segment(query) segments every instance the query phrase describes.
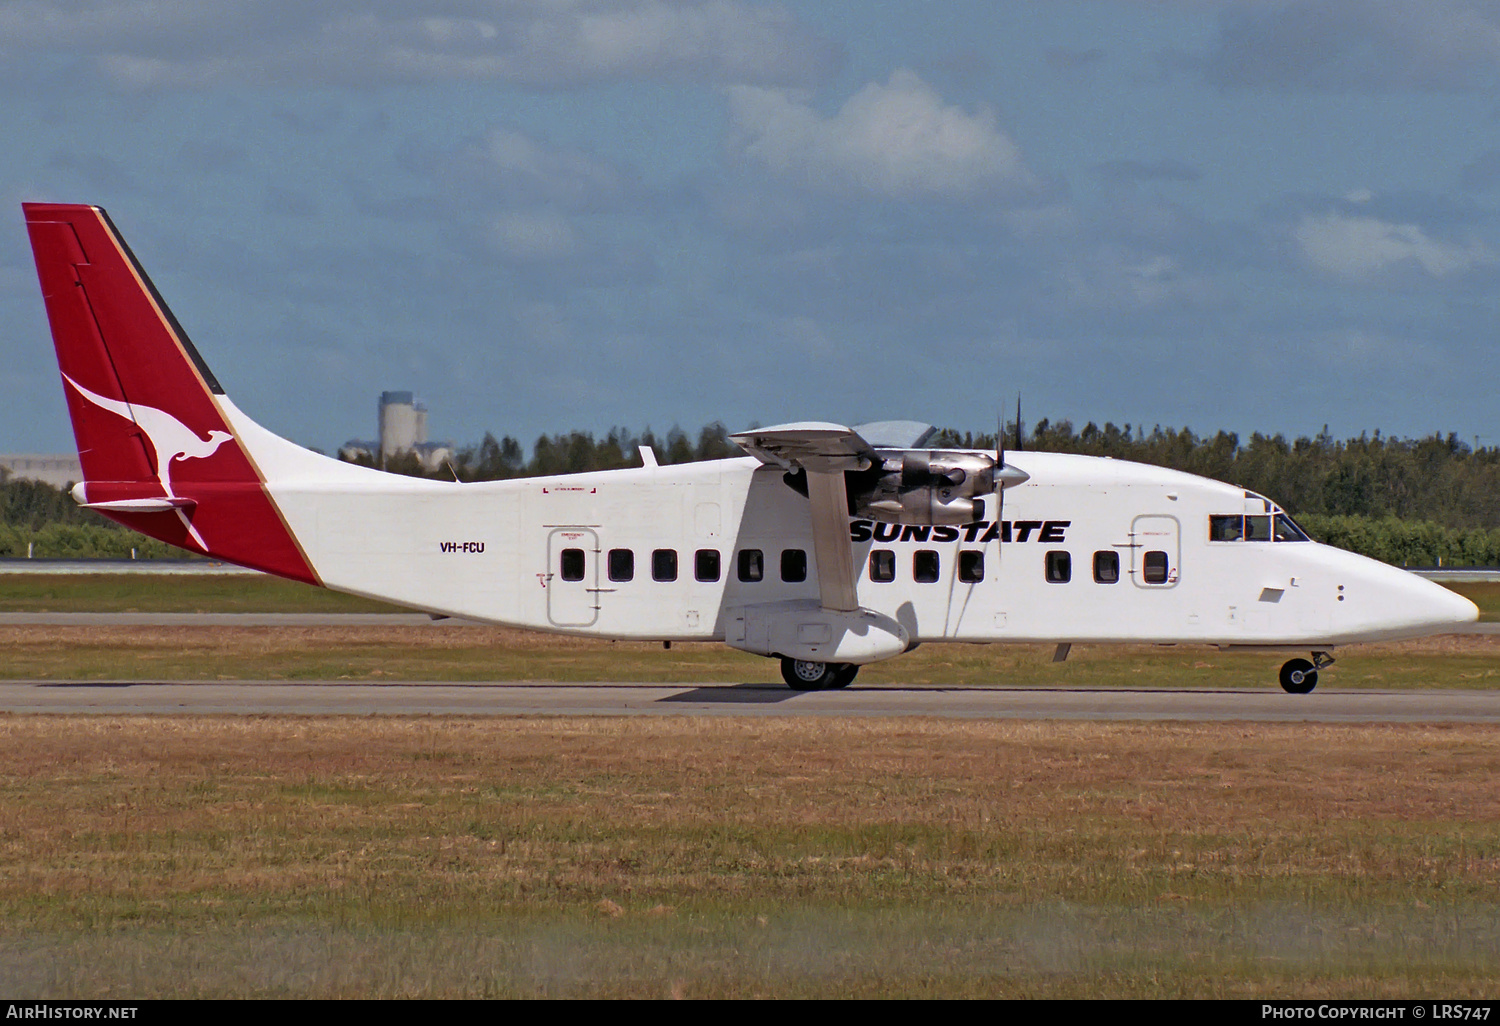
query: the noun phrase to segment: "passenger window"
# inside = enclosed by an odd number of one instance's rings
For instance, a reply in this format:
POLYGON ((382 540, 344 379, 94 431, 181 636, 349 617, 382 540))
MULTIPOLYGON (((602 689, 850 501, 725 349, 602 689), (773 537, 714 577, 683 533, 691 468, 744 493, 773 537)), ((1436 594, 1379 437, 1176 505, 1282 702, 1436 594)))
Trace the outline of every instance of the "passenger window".
POLYGON ((1164 551, 1154 550, 1145 552, 1143 563, 1143 580, 1149 584, 1163 584, 1168 582, 1168 554, 1164 551))
POLYGON ((964 550, 959 553, 959 566, 958 573, 960 581, 966 583, 975 583, 982 582, 984 578, 984 552, 975 550, 964 550))
POLYGON ((1096 583, 1107 584, 1119 583, 1119 554, 1114 551, 1095 551, 1093 561, 1093 578, 1096 583))
POLYGON ((895 580, 895 553, 890 550, 874 550, 870 552, 869 565, 869 577, 872 582, 890 582, 895 580))
POLYGON ((1216 542, 1228 542, 1237 541, 1242 538, 1243 526, 1243 517, 1239 515, 1211 515, 1210 519, 1210 540, 1216 542))
POLYGON ((1050 583, 1068 583, 1071 579, 1071 554, 1066 551, 1055 550, 1046 552, 1045 566, 1046 570, 1046 580, 1050 583))
POLYGON ((1245 523, 1245 541, 1271 541, 1271 517, 1267 515, 1248 515, 1244 517, 1245 523))
POLYGON ((801 582, 807 580, 807 555, 805 550, 783 550, 781 556, 781 579, 786 582, 801 582))
POLYGON ((653 580, 659 582, 671 582, 676 580, 678 575, 677 552, 673 549, 659 549, 652 552, 652 572, 653 580))
POLYGON ((738 561, 738 579, 743 582, 757 582, 762 580, 764 575, 763 556, 762 550, 756 549, 744 549, 739 552, 738 561))
POLYGON ((561 578, 565 581, 575 582, 584 580, 585 570, 585 557, 584 550, 576 548, 568 548, 561 551, 560 570, 561 578))
POLYGON ((634 563, 633 550, 627 549, 611 549, 608 555, 608 577, 611 582, 627 582, 633 580, 634 572, 634 563))
POLYGON ((919 583, 933 583, 939 580, 940 572, 940 561, 938 552, 931 550, 919 550, 914 553, 913 560, 913 579, 919 583))
POLYGON ((720 551, 713 549, 697 550, 695 557, 695 577, 698 582, 717 582, 720 578, 720 551))

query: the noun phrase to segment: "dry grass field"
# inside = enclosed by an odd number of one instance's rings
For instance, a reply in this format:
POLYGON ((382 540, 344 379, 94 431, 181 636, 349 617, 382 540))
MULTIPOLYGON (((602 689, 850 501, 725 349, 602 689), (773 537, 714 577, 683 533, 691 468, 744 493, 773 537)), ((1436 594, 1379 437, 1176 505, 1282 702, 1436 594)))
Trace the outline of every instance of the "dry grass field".
POLYGON ((143 718, 0 717, 0 991, 13 996, 680 996, 1493 997, 1500 983, 1500 736, 1490 727, 1022 723, 919 720, 143 718))
MULTIPOLYGON (((779 682, 778 664, 715 644, 676 644, 667 652, 658 644, 573 639, 503 628, 445 626, 440 624, 383 627, 82 627, 0 626, 0 677, 16 679, 91 680, 272 679, 299 680, 478 680, 696 682, 779 682)), ((1075 646, 1066 663, 1053 663, 1051 645, 929 645, 891 661, 863 668, 855 686, 875 684, 1022 685, 1088 687, 1276 687, 1276 671, 1286 655, 1224 652, 1201 646, 1075 646)), ((1321 674, 1319 688, 1494 688, 1500 685, 1500 635, 1442 636, 1410 642, 1340 648, 1337 665, 1321 674)))

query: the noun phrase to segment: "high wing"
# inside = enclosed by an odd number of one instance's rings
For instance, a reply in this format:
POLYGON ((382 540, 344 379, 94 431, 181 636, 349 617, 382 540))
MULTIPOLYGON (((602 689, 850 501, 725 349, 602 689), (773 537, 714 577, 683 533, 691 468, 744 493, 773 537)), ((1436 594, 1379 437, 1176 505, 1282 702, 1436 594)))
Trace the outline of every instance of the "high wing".
POLYGON ((731 439, 748 453, 768 464, 790 469, 800 468, 812 473, 829 473, 865 470, 881 460, 875 448, 854 430, 845 426, 821 422, 800 422, 750 430, 730 435, 731 439))
POLYGON ((872 445, 851 428, 823 422, 801 422, 753 430, 729 435, 745 451, 769 465, 806 472, 821 606, 830 610, 851 611, 859 608, 856 592, 853 553, 849 532, 849 513, 844 471, 864 471, 880 464, 881 458, 872 445))

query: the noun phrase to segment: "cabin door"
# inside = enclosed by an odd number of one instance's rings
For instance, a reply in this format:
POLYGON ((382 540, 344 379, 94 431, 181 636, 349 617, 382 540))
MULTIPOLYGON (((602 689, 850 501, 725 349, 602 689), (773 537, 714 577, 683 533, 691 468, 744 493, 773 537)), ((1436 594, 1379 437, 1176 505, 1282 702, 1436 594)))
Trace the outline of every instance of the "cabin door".
POLYGON ((590 627, 597 621, 599 613, 599 572, 600 552, 597 536, 592 529, 580 528, 557 528, 550 533, 548 546, 547 603, 549 623, 559 627, 590 627))

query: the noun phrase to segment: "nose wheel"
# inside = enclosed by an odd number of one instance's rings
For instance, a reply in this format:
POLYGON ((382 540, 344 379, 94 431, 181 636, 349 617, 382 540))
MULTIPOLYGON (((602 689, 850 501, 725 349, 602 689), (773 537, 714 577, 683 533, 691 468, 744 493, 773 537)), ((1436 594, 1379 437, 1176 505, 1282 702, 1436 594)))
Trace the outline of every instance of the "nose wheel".
POLYGON ((1325 652, 1314 652, 1312 661, 1298 658, 1287 661, 1281 668, 1279 676, 1280 684, 1286 692, 1294 694, 1306 694, 1311 692, 1317 684, 1319 670, 1333 663, 1334 659, 1325 652))
POLYGON ((782 675, 788 686, 795 690, 802 691, 834 690, 846 687, 853 682, 859 668, 857 664, 829 663, 782 658, 781 663, 782 675))
POLYGON ((1298 658, 1287 661, 1282 667, 1279 676, 1280 684, 1286 692, 1294 694, 1305 694, 1311 692, 1316 686, 1318 674, 1313 664, 1307 660, 1298 658))

